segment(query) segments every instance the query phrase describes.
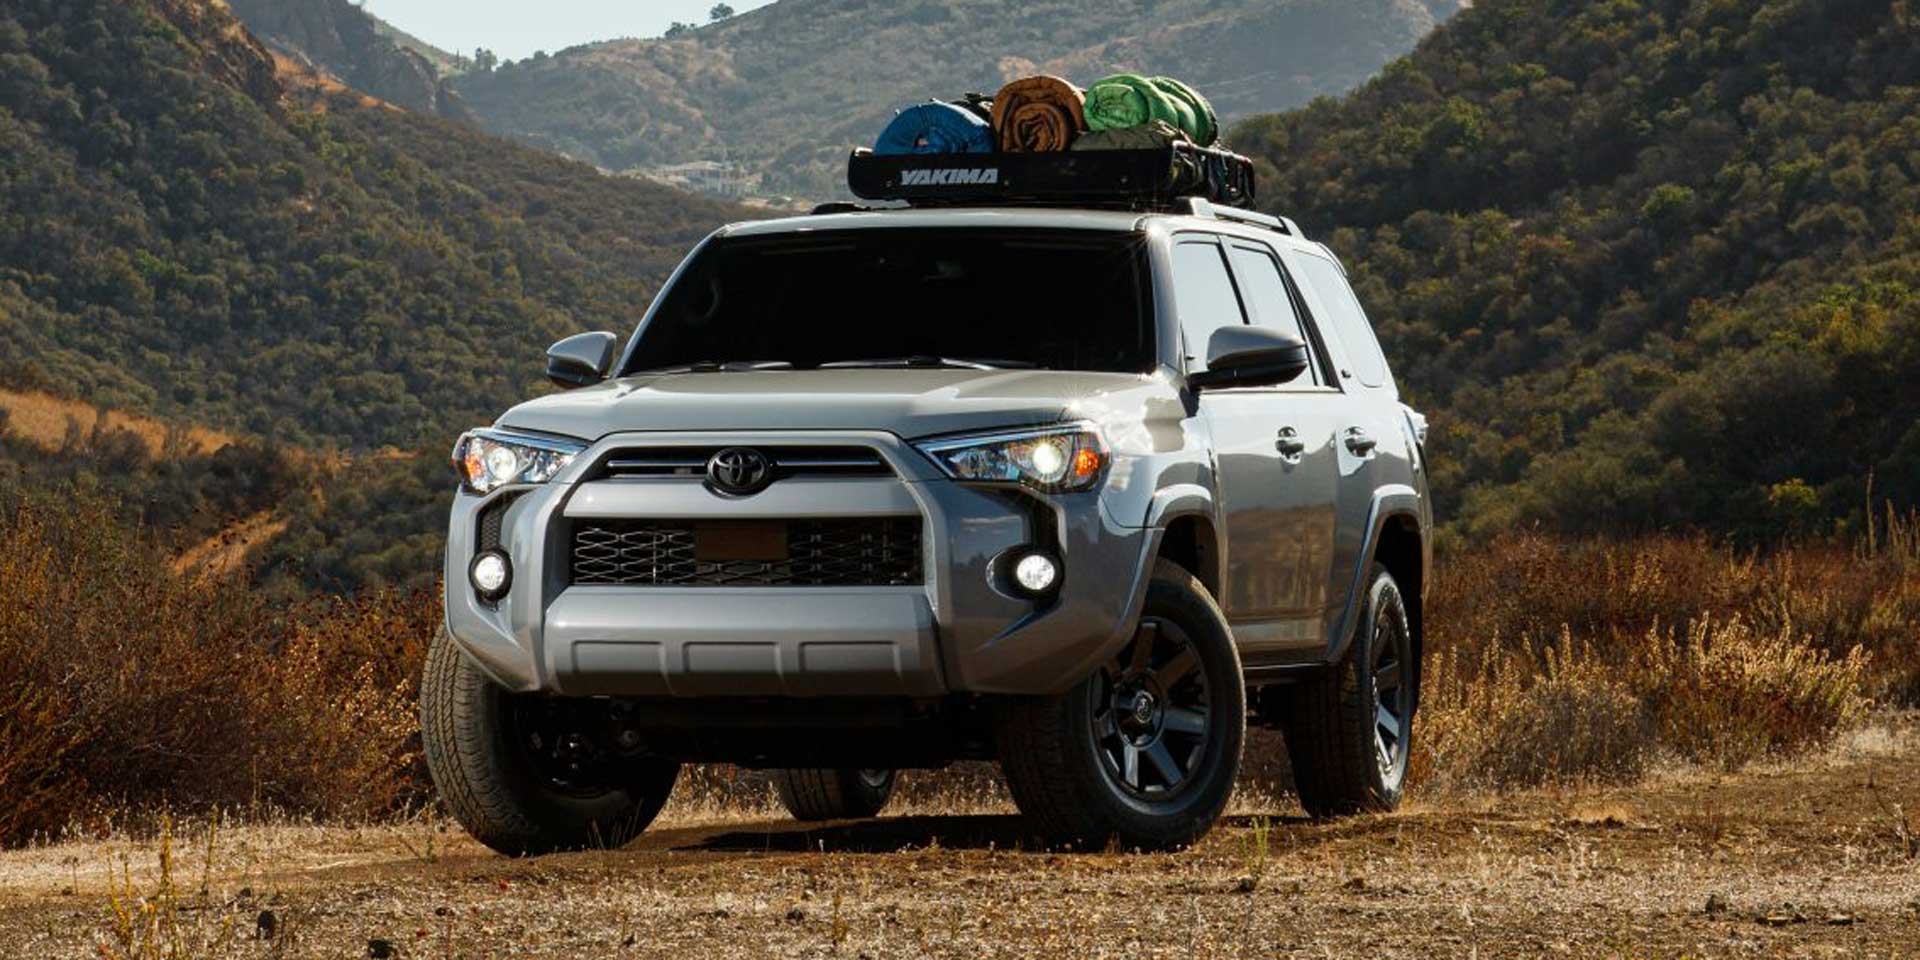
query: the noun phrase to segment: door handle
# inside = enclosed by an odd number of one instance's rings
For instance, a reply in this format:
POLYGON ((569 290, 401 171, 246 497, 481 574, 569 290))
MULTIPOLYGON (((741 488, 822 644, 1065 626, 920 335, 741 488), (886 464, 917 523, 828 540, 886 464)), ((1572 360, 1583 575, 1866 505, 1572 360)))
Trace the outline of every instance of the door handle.
POLYGON ((1275 445, 1277 450, 1288 460, 1297 460, 1306 451, 1306 443, 1300 438, 1296 429, 1290 426, 1279 429, 1275 445))
POLYGON ((1357 426, 1347 429, 1345 436, 1345 443, 1347 447, 1354 455, 1363 457, 1372 453, 1378 447, 1378 441, 1373 438, 1362 428, 1357 426))

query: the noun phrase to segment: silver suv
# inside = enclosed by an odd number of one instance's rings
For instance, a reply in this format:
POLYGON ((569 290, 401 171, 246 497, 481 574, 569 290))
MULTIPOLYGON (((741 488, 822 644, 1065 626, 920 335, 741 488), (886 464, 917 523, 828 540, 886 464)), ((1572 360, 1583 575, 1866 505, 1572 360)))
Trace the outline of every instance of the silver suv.
POLYGON ((445 631, 432 648, 422 689, 425 756, 447 807, 484 844, 514 855, 625 841, 646 827, 666 802, 681 764, 721 762, 768 770, 788 810, 804 820, 873 816, 887 803, 898 770, 995 759, 1036 837, 1074 847, 1172 848, 1202 836, 1229 802, 1249 721, 1284 730, 1302 804, 1318 816, 1393 808, 1402 794, 1420 682, 1421 615, 1431 544, 1420 416, 1401 404, 1382 352, 1336 257, 1288 221, 1192 201, 1175 213, 1015 209, 858 210, 725 227, 700 245, 670 279, 630 339, 587 333, 552 347, 547 375, 568 390, 525 403, 460 440, 445 576, 445 631))

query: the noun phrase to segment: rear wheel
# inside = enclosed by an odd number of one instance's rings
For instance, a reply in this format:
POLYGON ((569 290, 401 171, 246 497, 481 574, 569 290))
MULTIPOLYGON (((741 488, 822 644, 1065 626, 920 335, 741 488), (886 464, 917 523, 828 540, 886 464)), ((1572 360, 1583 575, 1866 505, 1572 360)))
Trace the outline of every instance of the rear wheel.
POLYGON ((443 629, 430 649, 421 689, 422 740, 429 771, 448 810, 477 840, 502 853, 519 856, 573 849, 618 847, 640 834, 660 812, 678 775, 678 764, 638 752, 638 736, 624 722, 618 705, 607 701, 509 693, 499 687, 465 656, 443 629))
POLYGON ((1016 804, 1042 835, 1053 842, 1094 849, 1116 840, 1126 848, 1163 849, 1190 844, 1209 830, 1226 805, 1238 771, 1245 728, 1245 695, 1240 663, 1222 614, 1204 588, 1187 571, 1164 561, 1156 569, 1135 635, 1114 659, 1062 696, 1011 700, 1001 712, 998 739, 1001 763, 1016 804))
POLYGON ((1375 564, 1357 628, 1345 660, 1321 676, 1301 683, 1291 691, 1283 726, 1301 804, 1312 817, 1327 817, 1393 810, 1402 798, 1412 742, 1418 675, 1412 633, 1404 599, 1394 578, 1383 566, 1375 564))
POLYGON ((773 782, 782 804, 797 820, 808 821, 867 818, 879 814, 890 799, 896 780, 895 771, 875 769, 783 769, 774 771, 773 782))

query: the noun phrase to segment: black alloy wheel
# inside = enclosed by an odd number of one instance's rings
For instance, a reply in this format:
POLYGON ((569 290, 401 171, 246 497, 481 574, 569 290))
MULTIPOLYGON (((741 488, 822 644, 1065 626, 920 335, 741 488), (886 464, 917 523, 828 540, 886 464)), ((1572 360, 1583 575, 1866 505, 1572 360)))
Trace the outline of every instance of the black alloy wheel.
POLYGON ((586 799, 596 798, 625 785, 626 767, 639 753, 640 735, 622 719, 628 710, 618 702, 592 699, 555 697, 541 694, 521 694, 504 696, 509 734, 527 765, 548 788, 559 794, 586 799))
POLYGON ((1099 672, 1089 703, 1095 743, 1108 778, 1126 794, 1148 801, 1172 798, 1194 782, 1193 772, 1205 754, 1210 712, 1209 686, 1193 642, 1177 624, 1161 618, 1143 618, 1128 646, 1099 672))
POLYGON ((1383 782, 1398 784, 1404 777, 1409 757, 1409 731, 1413 708, 1413 687, 1408 676, 1413 659, 1411 633, 1403 628, 1403 613, 1383 606, 1378 610, 1371 626, 1373 637, 1370 645, 1374 717, 1374 747, 1383 782))

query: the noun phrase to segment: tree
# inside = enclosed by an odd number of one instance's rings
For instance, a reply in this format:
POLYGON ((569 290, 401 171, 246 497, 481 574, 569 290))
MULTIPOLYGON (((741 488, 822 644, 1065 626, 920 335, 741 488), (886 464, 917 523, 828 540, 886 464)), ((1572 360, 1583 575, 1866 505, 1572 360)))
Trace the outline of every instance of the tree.
POLYGON ((476 48, 473 59, 475 69, 481 72, 492 72, 499 64, 499 58, 495 53, 485 48, 476 48))
POLYGON ((735 8, 725 3, 721 3, 713 7, 710 12, 710 19, 715 22, 725 20, 735 16, 736 12, 735 8))
POLYGON ((669 39, 677 38, 686 34, 693 29, 693 25, 682 22, 674 21, 665 32, 664 36, 669 39))

